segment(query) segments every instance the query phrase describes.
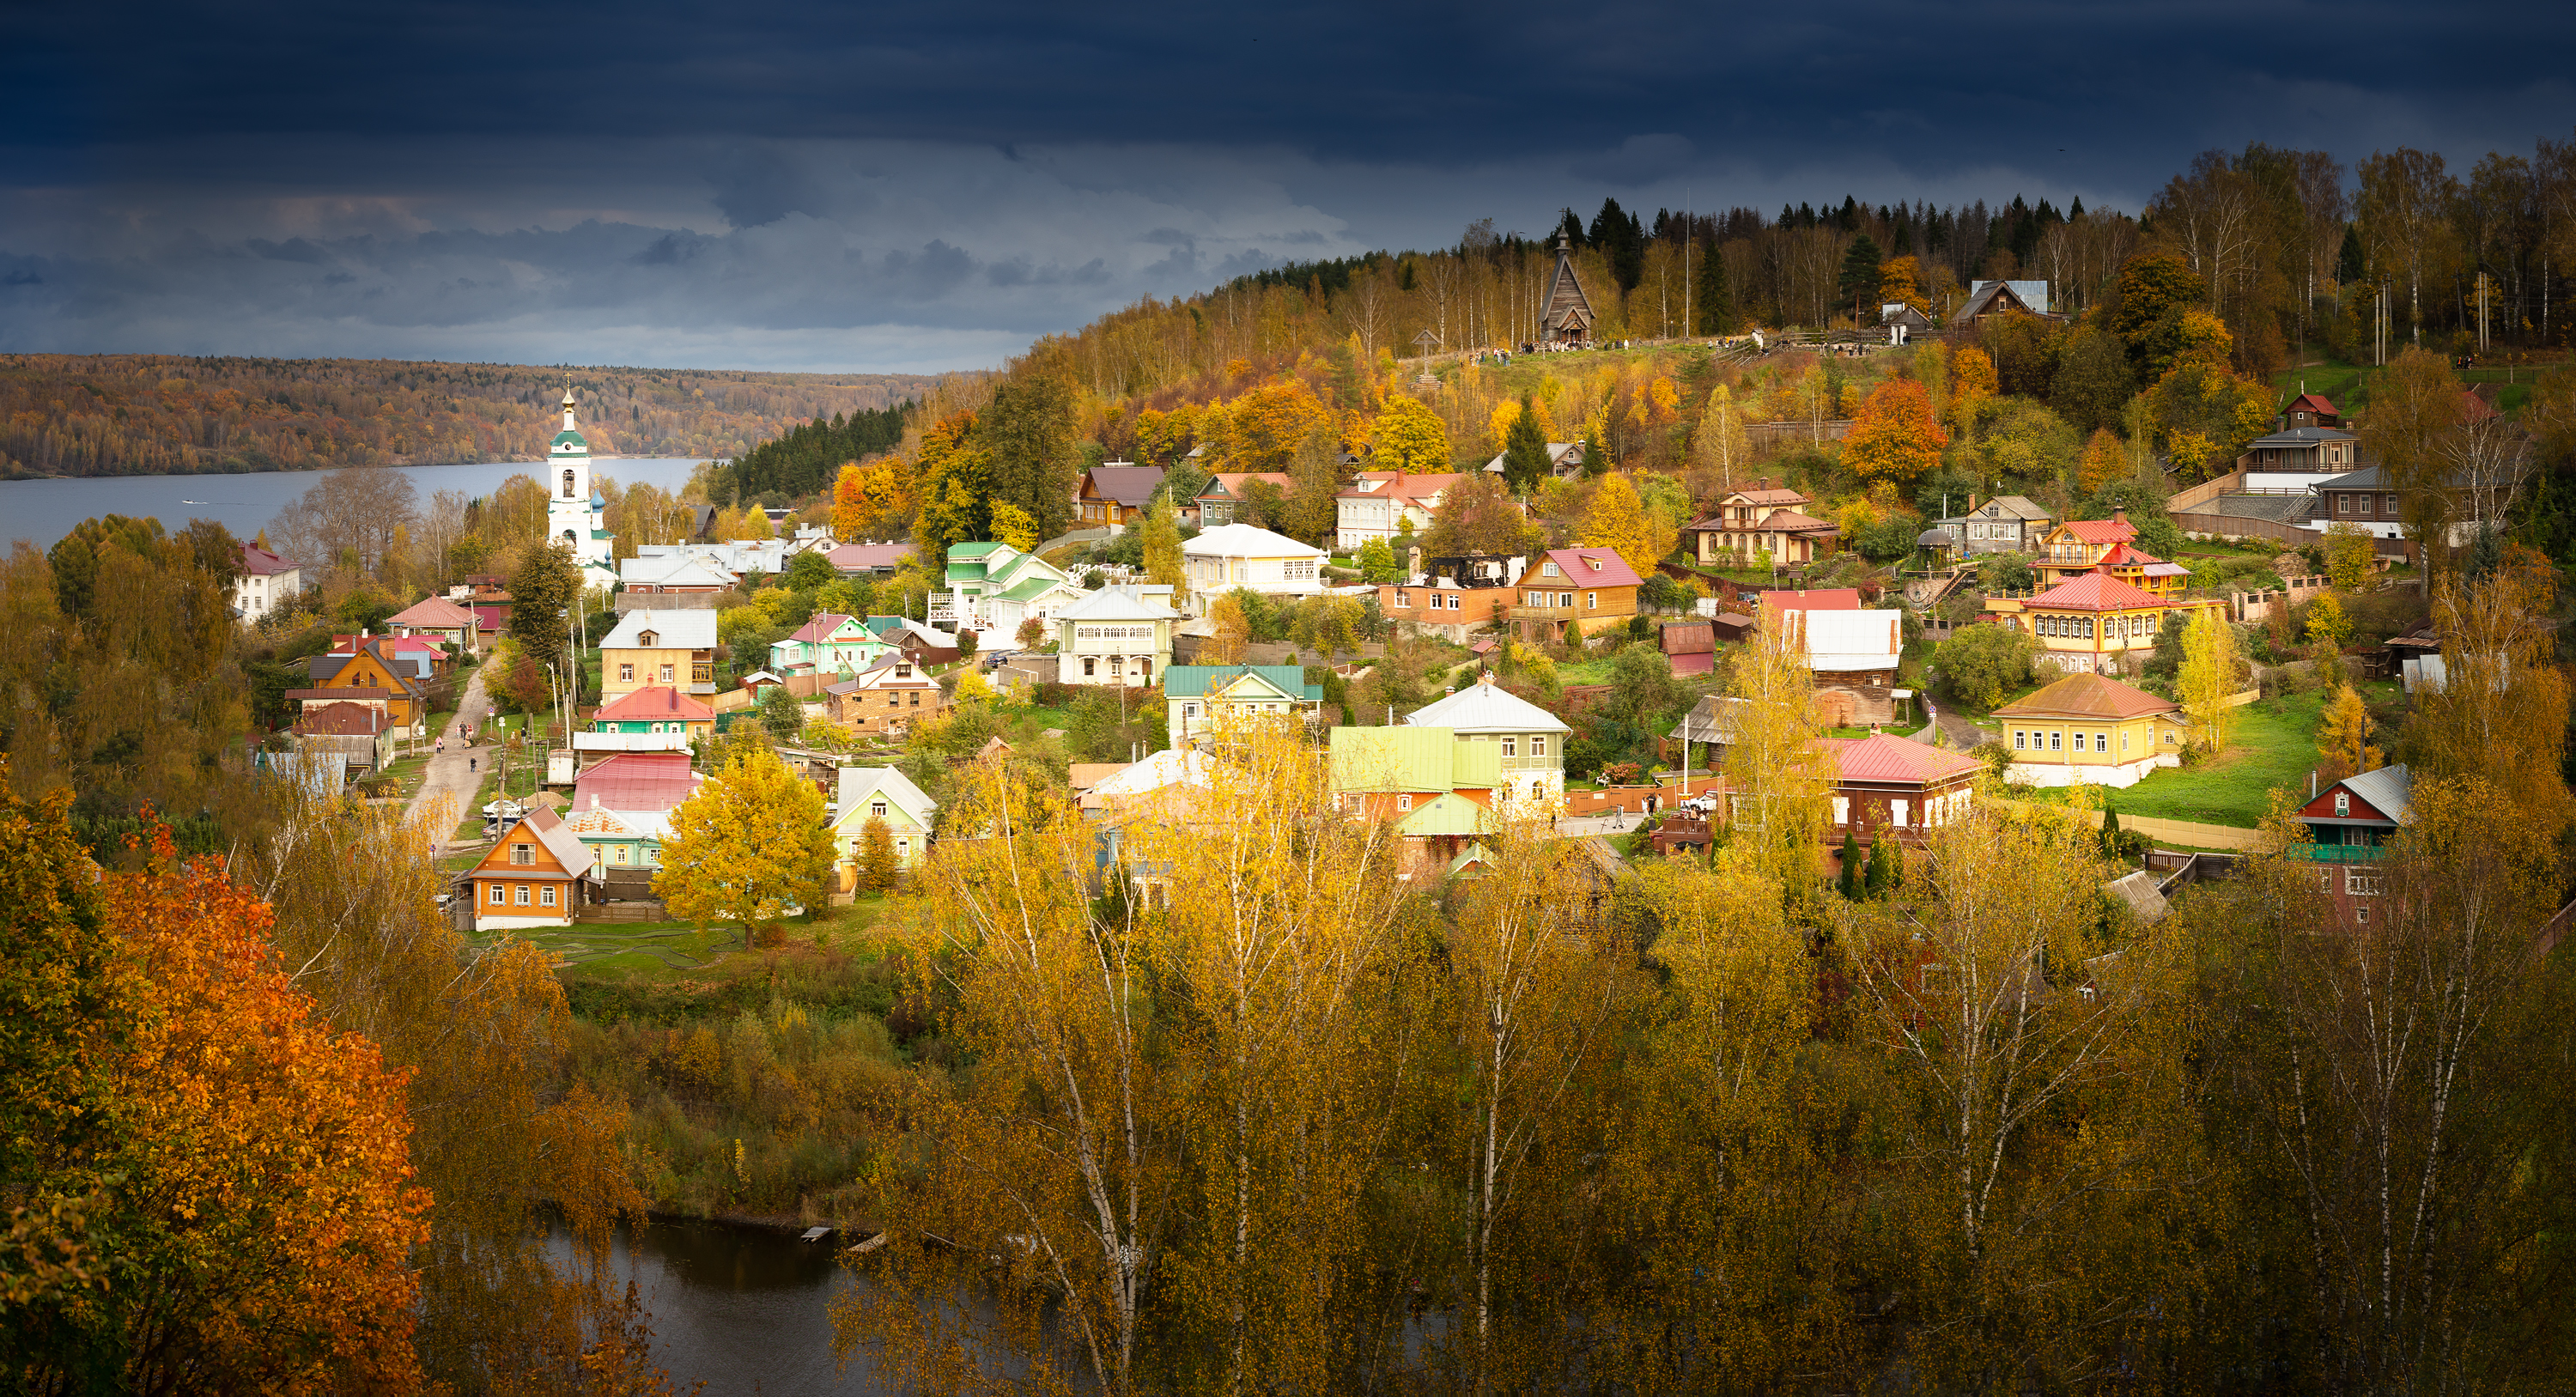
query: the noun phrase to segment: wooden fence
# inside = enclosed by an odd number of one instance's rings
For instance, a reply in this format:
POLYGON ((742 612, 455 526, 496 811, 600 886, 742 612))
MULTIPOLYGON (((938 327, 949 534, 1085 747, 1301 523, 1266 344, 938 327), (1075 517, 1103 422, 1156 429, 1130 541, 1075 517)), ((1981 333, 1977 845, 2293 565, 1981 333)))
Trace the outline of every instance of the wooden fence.
POLYGON ((671 920, 664 904, 658 901, 642 902, 595 903, 583 906, 575 912, 573 920, 578 923, 645 923, 671 920))
MULTIPOLYGON (((2123 812, 2119 813, 2122 831, 2144 834, 2151 840, 2219 850, 2249 850, 2261 847, 2262 833, 2255 829, 2164 819, 2123 812)), ((2065 810, 2058 806, 2045 806, 2035 802, 2005 800, 1999 803, 2019 811, 2065 810)), ((2102 811, 2088 810, 2077 813, 2088 827, 2100 828, 2102 811)))
POLYGON ((2172 510, 2168 509, 2169 516, 2176 527, 2187 534, 2205 534, 2232 539, 2260 538, 2274 540, 2294 547, 2304 547, 2323 538, 2319 531, 2273 520, 2224 514, 2172 510))

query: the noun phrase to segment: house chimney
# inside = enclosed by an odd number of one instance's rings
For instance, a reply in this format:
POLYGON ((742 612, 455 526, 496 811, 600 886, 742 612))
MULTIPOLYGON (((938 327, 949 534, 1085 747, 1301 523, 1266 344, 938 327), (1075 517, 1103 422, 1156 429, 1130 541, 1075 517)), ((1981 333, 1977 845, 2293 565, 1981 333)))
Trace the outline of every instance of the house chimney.
POLYGON ((2115 507, 2112 520, 2116 524, 2126 524, 2126 514, 2125 507, 2115 507))
POLYGON ((1972 491, 1967 495, 1967 504, 1962 514, 1973 514, 1978 505, 1979 499, 1978 495, 1972 491))

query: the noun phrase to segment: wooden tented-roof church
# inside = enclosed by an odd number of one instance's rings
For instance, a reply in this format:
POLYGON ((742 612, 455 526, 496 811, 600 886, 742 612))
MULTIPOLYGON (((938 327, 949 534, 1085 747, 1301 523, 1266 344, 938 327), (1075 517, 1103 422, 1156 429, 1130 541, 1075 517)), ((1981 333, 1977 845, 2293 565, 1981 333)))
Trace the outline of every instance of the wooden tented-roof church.
POLYGON ((1587 342, 1595 318, 1593 309, 1570 263, 1570 241, 1561 233, 1557 240, 1558 254, 1542 321, 1542 340, 1548 344, 1579 345, 1587 342))

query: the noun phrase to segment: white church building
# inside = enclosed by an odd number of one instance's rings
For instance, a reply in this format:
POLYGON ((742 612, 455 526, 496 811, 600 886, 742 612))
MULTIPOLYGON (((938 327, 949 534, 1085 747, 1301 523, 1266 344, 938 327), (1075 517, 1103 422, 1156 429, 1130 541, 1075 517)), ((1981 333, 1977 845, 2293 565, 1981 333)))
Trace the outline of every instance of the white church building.
POLYGON ((613 537, 604 524, 605 500, 594 491, 590 475, 590 455, 586 439, 578 431, 575 418, 576 398, 569 384, 562 400, 563 430, 553 438, 548 458, 550 478, 548 518, 548 536, 566 542, 582 572, 585 587, 614 589, 620 580, 613 554, 613 537))

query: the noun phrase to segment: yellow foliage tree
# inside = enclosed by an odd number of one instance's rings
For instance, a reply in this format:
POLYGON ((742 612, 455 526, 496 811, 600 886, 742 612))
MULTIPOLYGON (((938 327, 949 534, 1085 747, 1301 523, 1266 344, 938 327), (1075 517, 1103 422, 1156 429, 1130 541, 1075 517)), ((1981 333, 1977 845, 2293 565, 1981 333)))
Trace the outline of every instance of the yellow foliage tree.
POLYGON ((2236 691, 2241 664, 2232 630, 2217 607, 2198 607, 2184 635, 2185 656, 2177 675, 2177 688, 2196 741, 2206 751, 2224 751, 2239 711, 2227 701, 2236 691))
POLYGON ((1446 430, 1440 418, 1414 398, 1403 394, 1391 395, 1370 429, 1372 468, 1425 474, 1444 473, 1452 468, 1452 452, 1446 430))
POLYGON ((990 508, 990 529, 992 540, 1003 543, 1022 553, 1034 550, 1040 541, 1036 521, 1023 509, 1007 500, 995 499, 990 508))
POLYGON ((1733 488, 1737 474, 1749 465, 1751 452, 1742 409, 1727 385, 1720 384, 1712 392, 1692 442, 1691 488, 1695 498, 1711 499, 1733 488))
POLYGON ((1920 287, 1921 269, 1918 257, 1908 255, 1890 258, 1880 264, 1880 304, 1905 304, 1928 315, 1930 310, 1929 300, 1920 287))
POLYGON ((2327 576, 2335 587, 2345 590, 2357 590, 2368 578, 2374 559, 2375 544, 2367 531, 2351 523, 2335 523, 2328 528, 2324 546, 2327 576))
POLYGON ((2335 594, 2327 592, 2320 595, 2310 606, 2306 626, 2306 637, 2312 642, 2321 642, 2338 650, 2349 641, 2354 629, 2351 618, 2335 594))
POLYGON ((1251 626, 1241 602, 1231 591, 1217 596, 1209 607, 1208 616, 1214 631, 1201 651, 1201 663, 1213 665, 1241 664, 1250 639, 1251 626))
POLYGON ((854 462, 842 466, 834 486, 832 524, 835 537, 845 542, 893 535, 911 508, 909 464, 889 454, 863 464, 854 462))
POLYGON ((2322 780, 2333 781, 2378 768, 2384 760, 2380 749, 2369 744, 2371 724, 2365 702, 2357 690, 2347 685, 2339 687, 2324 711, 2319 736, 2322 780))
POLYGON ((1634 485, 1625 474, 1611 473, 1600 480, 1578 526, 1575 540, 1582 545, 1613 548, 1641 578, 1651 573, 1656 563, 1673 549, 1679 531, 1646 508, 1634 485))
POLYGON ((1950 388, 1949 418, 1954 427, 1964 435, 1973 426, 1978 408, 1997 394, 1999 383, 1997 371, 1990 357, 1981 347, 1969 346, 1958 350, 1949 364, 1950 388))
POLYGON ((654 889, 675 917, 704 926, 716 920, 740 924, 748 949, 753 927, 820 902, 834 855, 821 792, 763 746, 737 750, 690 798, 673 809, 654 889))

